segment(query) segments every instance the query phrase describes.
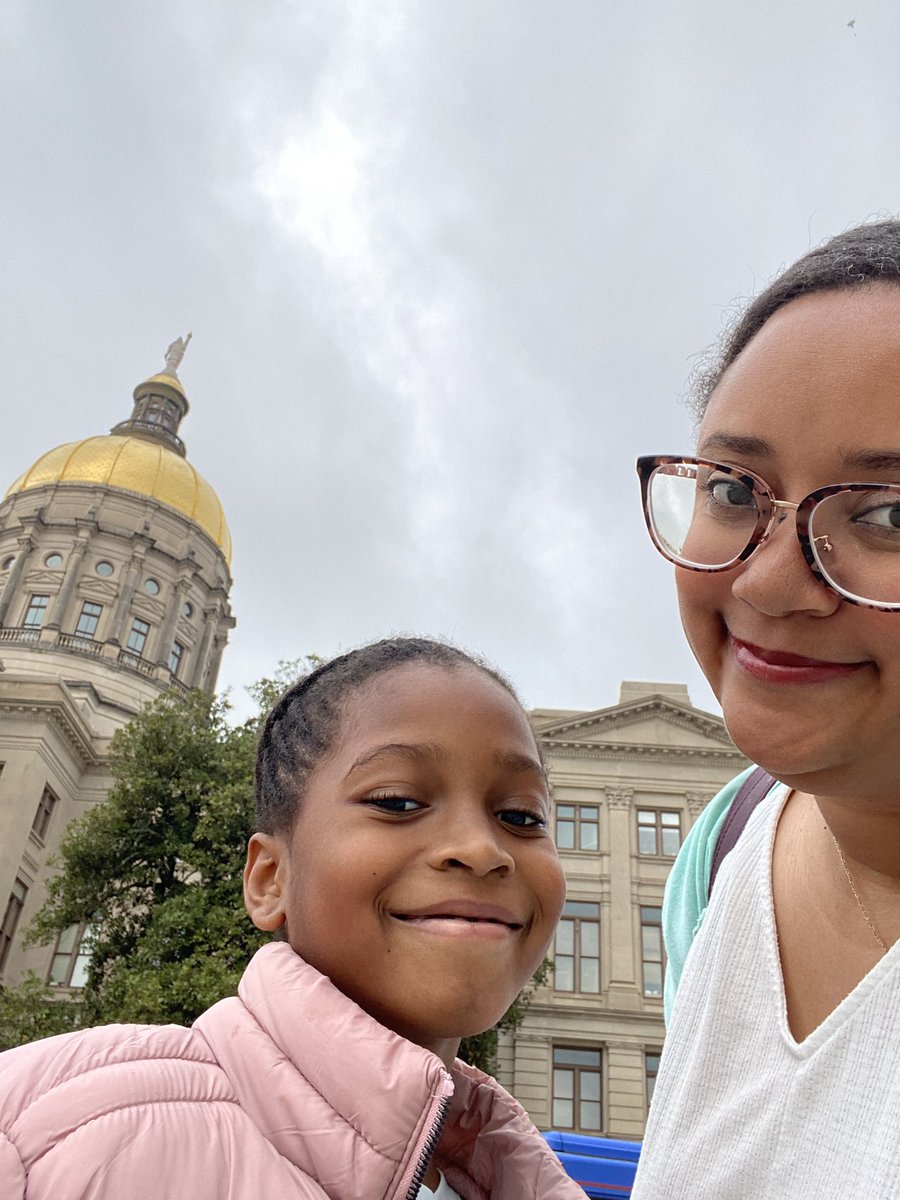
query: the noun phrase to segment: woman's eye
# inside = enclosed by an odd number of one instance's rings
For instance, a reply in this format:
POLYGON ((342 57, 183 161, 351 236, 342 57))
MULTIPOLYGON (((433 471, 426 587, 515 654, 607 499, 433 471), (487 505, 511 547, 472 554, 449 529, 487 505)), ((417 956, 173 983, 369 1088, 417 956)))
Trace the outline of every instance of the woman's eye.
POLYGON ((706 489, 712 502, 724 508, 742 508, 755 507, 755 500, 752 490, 738 480, 727 477, 718 477, 713 476, 707 482, 706 489))
POLYGON ((526 810, 514 809, 502 810, 499 815, 501 822, 514 828, 529 829, 537 829, 546 827, 546 819, 540 814, 526 810))
POLYGON ((886 531, 895 531, 900 532, 900 501, 876 504, 857 513, 854 518, 855 523, 878 526, 886 531))
POLYGON ((419 810, 423 807, 422 803, 408 796, 396 795, 375 795, 367 798, 366 803, 384 812, 401 815, 405 815, 419 810))

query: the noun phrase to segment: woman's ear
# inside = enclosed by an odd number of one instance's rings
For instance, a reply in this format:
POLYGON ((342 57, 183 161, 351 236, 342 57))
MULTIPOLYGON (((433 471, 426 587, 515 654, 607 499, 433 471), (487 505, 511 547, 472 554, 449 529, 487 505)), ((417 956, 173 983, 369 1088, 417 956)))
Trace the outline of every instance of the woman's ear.
POLYGON ((261 833, 254 833, 249 840, 246 863, 243 876, 245 906, 254 925, 261 930, 270 932, 282 927, 286 918, 286 896, 288 849, 284 841, 277 836, 261 833))

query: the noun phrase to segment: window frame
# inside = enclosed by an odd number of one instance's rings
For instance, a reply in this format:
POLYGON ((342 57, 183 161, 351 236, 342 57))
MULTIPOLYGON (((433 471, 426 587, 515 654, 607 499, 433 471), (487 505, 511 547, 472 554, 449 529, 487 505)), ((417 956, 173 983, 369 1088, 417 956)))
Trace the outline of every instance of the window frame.
POLYGON ((677 856, 683 840, 682 831, 682 813, 679 809, 659 808, 648 806, 638 806, 636 811, 637 829, 637 849, 639 857, 652 857, 673 860, 677 856), (678 846, 673 853, 664 849, 666 832, 670 833, 677 827, 678 846), (642 849, 641 834, 649 830, 653 830, 655 850, 642 849), (641 816, 645 814, 652 814, 653 822, 641 822, 641 816), (664 817, 674 817, 676 822, 665 822, 664 817))
POLYGON ((37 806, 30 831, 38 840, 44 843, 55 811, 59 802, 58 798, 49 786, 45 784, 37 806))
POLYGON ((600 804, 594 803, 566 802, 555 804, 555 838, 557 849, 562 853, 589 853, 596 854, 600 852, 600 804), (560 841, 560 830, 562 824, 572 829, 573 846, 563 846, 560 841), (584 845, 585 831, 594 829, 596 843, 592 846, 584 845), (592 811, 595 817, 586 819, 585 811, 592 811), (572 816, 563 815, 564 810, 572 810, 572 816))
POLYGON ((655 1090, 661 1056, 661 1049, 645 1049, 644 1054, 645 1103, 647 1112, 649 1112, 655 1090), (650 1059, 655 1060, 655 1067, 651 1069, 650 1059))
POLYGON ((641 989, 643 998, 662 1001, 664 992, 667 957, 662 930, 662 905, 649 905, 641 904, 639 908, 641 965, 642 969, 641 989), (658 942, 659 959, 646 957, 645 930, 655 929, 658 942), (654 967, 659 966, 660 980, 659 991, 648 990, 647 977, 647 965, 654 967), (650 918, 644 915, 652 911, 658 914, 658 919, 650 918))
POLYGON ((126 643, 126 651, 139 657, 142 657, 151 629, 150 623, 138 617, 133 617, 131 626, 126 643), (133 639, 136 641, 140 638, 140 645, 135 645, 131 644, 133 639), (142 626, 143 628, 139 630, 137 626, 142 626))
POLYGON ((553 990, 559 994, 599 996, 602 991, 601 915, 601 906, 598 902, 569 899, 564 905, 554 940, 554 971, 553 990), (573 986, 569 988, 560 986, 558 964, 560 960, 570 960, 573 986), (559 936, 564 926, 572 930, 572 953, 559 951, 559 936), (596 962, 596 988, 584 987, 585 963, 596 962), (591 936, 596 946, 596 953, 585 953, 583 946, 586 925, 596 930, 591 936), (589 912, 579 910, 593 909, 589 912))
POLYGON ((90 935, 90 925, 83 921, 71 925, 58 933, 47 972, 46 982, 50 987, 83 988, 86 982, 86 973, 83 981, 72 983, 73 978, 84 968, 85 973, 91 957, 90 949, 85 949, 85 939, 90 935), (61 973, 62 978, 54 979, 53 974, 58 959, 65 961, 65 966, 61 973), (67 949, 60 949, 60 943, 72 933, 71 946, 67 949))
POLYGON ((103 611, 103 606, 93 601, 86 600, 82 602, 82 607, 75 627, 74 636, 87 641, 95 641, 95 637, 103 611), (93 624, 89 631, 87 627, 93 619, 93 624), (96 612, 88 612, 89 609, 96 609, 96 612))
POLYGON ((185 655, 185 646, 176 640, 174 641, 169 655, 168 666, 171 673, 174 678, 179 678, 179 672, 184 661, 185 655))
POLYGON ((550 1111, 552 1128, 595 1136, 603 1134, 606 1108, 604 1089, 606 1056, 605 1047, 598 1045, 587 1045, 553 1044, 551 1052, 550 1111), (558 1094, 558 1073, 571 1073, 572 1079, 571 1096, 558 1094), (597 1104, 598 1120, 596 1125, 582 1123, 584 1104, 597 1104), (575 1063, 559 1061, 557 1056, 596 1055, 596 1063, 575 1063), (585 1077, 596 1078, 596 1099, 591 1095, 585 1098, 582 1082, 585 1077), (572 1104, 572 1123, 557 1119, 561 1116, 558 1105, 572 1104))
POLYGON ((23 628, 34 629, 40 629, 47 614, 50 600, 49 594, 36 593, 31 595, 23 619, 23 628), (32 614, 39 616, 37 620, 28 620, 32 614), (36 606, 35 601, 44 601, 36 606))
POLYGON ((26 905, 29 891, 29 885, 20 875, 16 875, 0 925, 0 974, 4 970, 22 913, 26 905), (19 896, 17 889, 21 892, 19 896))

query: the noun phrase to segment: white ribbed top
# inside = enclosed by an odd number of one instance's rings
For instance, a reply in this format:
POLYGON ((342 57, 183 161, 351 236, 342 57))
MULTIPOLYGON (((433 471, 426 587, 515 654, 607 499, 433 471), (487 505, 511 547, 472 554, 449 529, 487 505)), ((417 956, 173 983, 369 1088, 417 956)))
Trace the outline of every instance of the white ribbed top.
POLYGON ((758 808, 720 871, 711 903, 687 959, 668 1032, 632 1200, 845 1200, 857 1196, 872 1200, 900 1200, 900 941, 802 1044, 794 1040, 788 1027, 771 891, 772 844, 786 789, 779 788, 758 808))

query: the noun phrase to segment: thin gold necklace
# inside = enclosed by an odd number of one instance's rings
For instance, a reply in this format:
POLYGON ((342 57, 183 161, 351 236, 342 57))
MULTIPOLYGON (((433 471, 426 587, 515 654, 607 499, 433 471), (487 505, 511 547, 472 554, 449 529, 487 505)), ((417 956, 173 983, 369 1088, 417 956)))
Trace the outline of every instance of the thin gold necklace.
POLYGON ((856 903, 867 925, 884 955, 887 951, 887 946, 878 932, 861 899, 854 881, 845 859, 841 846, 831 829, 827 827, 836 848, 842 868, 856 903))

